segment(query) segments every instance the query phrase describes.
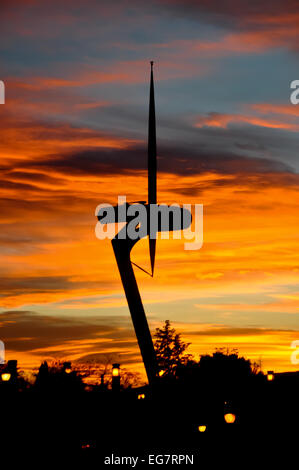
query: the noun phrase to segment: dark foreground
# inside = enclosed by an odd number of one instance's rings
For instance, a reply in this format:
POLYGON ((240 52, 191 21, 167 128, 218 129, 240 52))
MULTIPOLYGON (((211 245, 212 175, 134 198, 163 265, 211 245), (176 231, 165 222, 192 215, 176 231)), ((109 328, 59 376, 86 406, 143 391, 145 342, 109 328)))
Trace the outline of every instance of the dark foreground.
MULTIPOLYGON (((46 460, 55 454, 87 463, 94 462, 94 468, 107 468, 111 465, 128 468, 142 468, 165 465, 172 468, 178 465, 201 468, 214 468, 217 463, 227 468, 234 466, 242 467, 246 464, 264 463, 267 468, 281 456, 285 462, 296 463, 299 444, 299 375, 294 373, 291 377, 281 377, 270 383, 262 379, 241 392, 236 390, 229 401, 215 390, 192 391, 192 387, 177 387, 172 384, 157 387, 154 391, 148 388, 117 392, 107 391, 85 392, 49 392, 34 390, 21 392, 1 386, 1 455, 6 454, 25 461, 37 459, 38 454, 46 460), (236 417, 235 423, 226 423, 223 416, 228 413, 236 417), (207 426, 204 432, 199 432, 199 426, 207 426)), ((41 461, 39 467, 43 468, 45 462, 41 461)))

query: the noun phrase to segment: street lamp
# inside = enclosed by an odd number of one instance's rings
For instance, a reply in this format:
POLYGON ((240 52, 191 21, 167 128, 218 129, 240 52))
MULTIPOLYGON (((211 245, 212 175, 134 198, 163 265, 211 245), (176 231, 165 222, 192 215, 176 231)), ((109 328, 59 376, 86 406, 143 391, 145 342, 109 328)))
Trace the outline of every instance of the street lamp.
POLYGON ((226 413, 224 416, 225 422, 229 424, 230 424, 234 423, 236 419, 236 415, 232 413, 226 413))
POLYGON ((2 370, 1 374, 1 378, 3 382, 9 382, 7 381, 15 382, 17 379, 18 374, 17 373, 17 360, 9 360, 6 365, 2 370))
POLYGON ((64 362, 63 365, 63 371, 67 374, 68 374, 72 372, 71 366, 71 362, 64 362))
POLYGON ((272 371, 268 371, 267 374, 267 381, 273 381, 274 379, 274 372, 272 371))
POLYGON ((120 373, 120 364, 116 363, 112 364, 112 376, 115 377, 119 377, 120 373))
POLYGON ((113 364, 112 365, 112 390, 117 392, 120 391, 120 365, 119 363, 115 363, 113 364))
POLYGON ((207 427, 206 425, 199 425, 198 427, 198 431, 202 433, 206 431, 207 427))
POLYGON ((11 374, 7 372, 5 372, 1 374, 1 377, 2 381, 6 382, 10 380, 11 376, 11 374))

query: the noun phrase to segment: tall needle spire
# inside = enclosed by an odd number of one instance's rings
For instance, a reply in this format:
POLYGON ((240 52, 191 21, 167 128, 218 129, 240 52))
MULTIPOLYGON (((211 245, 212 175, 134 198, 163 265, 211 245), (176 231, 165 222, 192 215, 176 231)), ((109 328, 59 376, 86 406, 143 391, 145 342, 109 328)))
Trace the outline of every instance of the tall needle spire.
MULTIPOLYGON (((151 61, 150 93, 149 106, 148 140, 148 204, 157 204, 157 161, 156 138, 156 130, 155 107, 154 89, 153 70, 153 61, 151 61)), ((156 239, 149 238, 149 246, 151 266, 152 275, 153 277, 154 271, 155 258, 156 246, 156 239)))

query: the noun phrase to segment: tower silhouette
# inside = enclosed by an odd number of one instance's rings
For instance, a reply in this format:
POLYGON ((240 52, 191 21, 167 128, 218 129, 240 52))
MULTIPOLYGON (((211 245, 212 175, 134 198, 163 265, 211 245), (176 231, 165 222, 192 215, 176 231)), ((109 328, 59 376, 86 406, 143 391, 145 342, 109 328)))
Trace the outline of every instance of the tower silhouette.
MULTIPOLYGON (((148 204, 157 204, 157 160, 156 137, 156 130, 155 107, 154 87, 153 70, 153 61, 151 61, 151 70, 150 89, 149 112, 148 137, 148 204)), ((149 237, 149 245, 151 268, 151 274, 153 277, 154 271, 155 258, 156 246, 156 238, 149 237)))
MULTIPOLYGON (((130 254, 133 247, 139 239, 131 240, 128 236, 124 239, 119 238, 118 233, 112 241, 112 244, 123 286, 131 315, 138 343, 145 367, 149 383, 153 384, 158 374, 158 365, 151 335, 132 265, 130 254)), ((149 208, 149 204, 156 204, 156 178, 157 174, 156 159, 156 134, 155 111, 153 71, 153 62, 151 62, 150 96, 149 109, 148 146, 148 201, 147 208, 149 208)), ((149 237, 149 242, 152 272, 153 276, 155 254, 156 240, 149 237)))
MULTIPOLYGON (((151 209, 160 210, 159 205, 157 205, 157 161, 156 138, 155 103, 154 90, 153 63, 151 60, 150 88, 149 107, 148 138, 148 200, 147 204, 142 204, 146 210, 147 218, 146 230, 139 230, 137 221, 135 229, 141 233, 135 238, 128 237, 127 228, 130 217, 135 221, 135 217, 127 216, 128 209, 131 208, 132 204, 126 203, 126 207, 121 206, 126 215, 122 218, 124 214, 120 210, 119 206, 114 207, 114 212, 116 212, 116 220, 107 220, 101 211, 97 214, 98 219, 102 224, 120 222, 127 222, 112 240, 112 244, 121 279, 126 297, 137 339, 149 382, 151 385, 155 382, 158 376, 158 365, 151 335, 135 276, 133 266, 134 265, 146 272, 143 268, 132 262, 130 258, 131 252, 135 244, 142 238, 149 235, 149 246, 151 269, 151 273, 147 273, 153 277, 155 261, 156 245, 156 240, 157 232, 179 230, 190 226, 192 218, 190 212, 186 209, 176 206, 175 208, 171 207, 172 217, 168 220, 169 224, 164 224, 159 218, 153 222, 154 229, 152 231, 152 223, 156 214, 152 215, 151 209)), ((166 206, 169 211, 171 206, 166 206)))

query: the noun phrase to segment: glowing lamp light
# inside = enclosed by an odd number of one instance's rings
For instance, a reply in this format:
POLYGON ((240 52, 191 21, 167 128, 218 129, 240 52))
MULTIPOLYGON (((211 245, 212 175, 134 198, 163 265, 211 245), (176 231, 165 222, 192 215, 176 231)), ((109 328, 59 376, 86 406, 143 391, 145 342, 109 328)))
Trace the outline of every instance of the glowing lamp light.
POLYGON ((112 369, 112 376, 114 377, 118 377, 120 374, 120 365, 118 364, 113 364, 112 369))
POLYGON ((63 365, 63 370, 66 374, 70 374, 72 371, 71 366, 71 362, 64 362, 63 365))
POLYGON ((268 371, 267 374, 267 380, 269 381, 273 381, 274 379, 274 375, 273 371, 268 371))
POLYGON ((2 381, 6 382, 10 380, 11 376, 11 374, 9 373, 2 373, 1 376, 2 381))
POLYGON ((160 377, 164 375, 165 371, 164 370, 160 370, 158 374, 160 377))
POLYGON ((138 396, 138 400, 142 400, 145 399, 145 394, 143 393, 144 394, 139 394, 138 396))
POLYGON ((198 431, 202 433, 206 431, 207 427, 206 425, 199 425, 198 427, 198 431))
POLYGON ((229 424, 231 424, 235 422, 236 418, 235 414, 231 413, 226 413, 224 416, 225 422, 229 424))

